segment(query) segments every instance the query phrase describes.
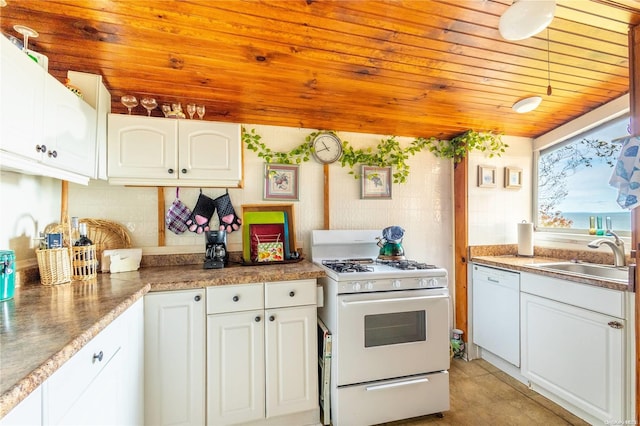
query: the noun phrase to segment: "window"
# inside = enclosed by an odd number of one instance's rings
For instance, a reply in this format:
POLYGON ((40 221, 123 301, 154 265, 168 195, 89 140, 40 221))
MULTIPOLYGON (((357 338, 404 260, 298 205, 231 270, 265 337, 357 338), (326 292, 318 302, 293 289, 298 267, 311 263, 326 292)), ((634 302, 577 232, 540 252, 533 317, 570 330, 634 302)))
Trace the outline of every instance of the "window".
POLYGON ((600 222, 605 230, 607 217, 611 219, 612 230, 623 235, 629 235, 631 226, 629 211, 621 208, 616 202, 617 190, 608 183, 617 159, 623 137, 628 136, 629 114, 622 116, 541 151, 537 163, 537 230, 547 231, 587 232, 590 227, 590 218, 595 217, 596 225, 600 222))

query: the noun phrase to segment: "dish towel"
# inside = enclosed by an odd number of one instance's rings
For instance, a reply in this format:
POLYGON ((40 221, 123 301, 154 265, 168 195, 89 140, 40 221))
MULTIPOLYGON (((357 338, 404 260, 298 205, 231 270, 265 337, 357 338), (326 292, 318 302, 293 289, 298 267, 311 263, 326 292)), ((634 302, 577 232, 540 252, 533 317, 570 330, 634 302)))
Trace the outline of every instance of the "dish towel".
POLYGON ((611 177, 609 181, 609 185, 618 189, 617 203, 623 208, 631 210, 639 205, 640 195, 640 159, 638 155, 640 151, 640 137, 627 137, 624 141, 616 164, 611 177))

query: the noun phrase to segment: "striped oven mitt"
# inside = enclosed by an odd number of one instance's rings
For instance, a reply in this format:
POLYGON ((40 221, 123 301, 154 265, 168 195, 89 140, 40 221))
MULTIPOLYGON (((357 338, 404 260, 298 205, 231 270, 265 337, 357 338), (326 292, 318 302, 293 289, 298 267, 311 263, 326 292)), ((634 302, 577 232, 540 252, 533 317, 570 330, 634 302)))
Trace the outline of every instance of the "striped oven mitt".
POLYGON ((168 229, 178 235, 184 233, 188 228, 186 223, 192 213, 190 209, 179 199, 179 188, 176 188, 176 197, 169 208, 166 215, 165 222, 168 229))

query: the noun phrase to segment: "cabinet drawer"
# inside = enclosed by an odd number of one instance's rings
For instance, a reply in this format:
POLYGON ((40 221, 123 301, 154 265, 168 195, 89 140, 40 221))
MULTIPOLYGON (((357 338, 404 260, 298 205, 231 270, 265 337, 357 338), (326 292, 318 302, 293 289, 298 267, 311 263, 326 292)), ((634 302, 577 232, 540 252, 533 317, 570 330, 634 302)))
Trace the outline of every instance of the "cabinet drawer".
POLYGON ((317 300, 316 285, 316 280, 309 280, 286 281, 278 282, 270 282, 265 284, 265 304, 266 308, 272 308, 307 305, 311 304, 315 305, 317 300))
POLYGON ((92 339, 77 353, 50 377, 46 383, 48 396, 47 401, 50 424, 56 424, 67 412, 101 372, 121 349, 123 342, 123 336, 127 336, 126 324, 118 318, 92 339))
POLYGON ((262 282, 253 284, 246 284, 211 287, 207 288, 207 314, 212 314, 228 312, 235 312, 258 309, 264 309, 263 286, 262 282))

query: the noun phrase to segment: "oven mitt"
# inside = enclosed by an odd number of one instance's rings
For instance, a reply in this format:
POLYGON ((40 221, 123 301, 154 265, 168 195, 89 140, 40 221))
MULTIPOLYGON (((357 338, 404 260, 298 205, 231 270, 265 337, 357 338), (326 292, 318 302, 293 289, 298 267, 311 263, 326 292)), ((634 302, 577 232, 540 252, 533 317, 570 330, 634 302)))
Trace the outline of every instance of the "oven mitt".
POLYGON ((199 195, 196 205, 186 223, 188 227, 189 231, 200 234, 204 231, 210 231, 209 222, 215 210, 215 204, 213 200, 205 195, 201 192, 199 195))
POLYGON ((218 215, 220 224, 219 229, 227 232, 228 233, 238 230, 241 223, 241 219, 237 215, 233 207, 228 193, 226 193, 214 200, 218 215))
POLYGON ((184 233, 188 228, 186 223, 192 213, 190 209, 179 199, 179 187, 176 190, 176 197, 169 208, 166 215, 165 222, 168 229, 178 235, 184 233))

